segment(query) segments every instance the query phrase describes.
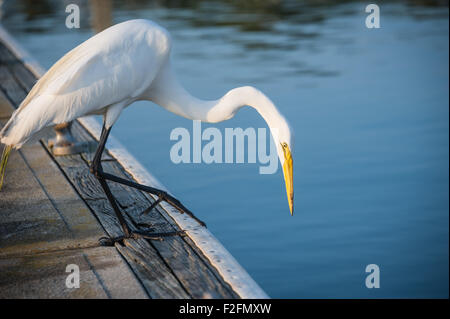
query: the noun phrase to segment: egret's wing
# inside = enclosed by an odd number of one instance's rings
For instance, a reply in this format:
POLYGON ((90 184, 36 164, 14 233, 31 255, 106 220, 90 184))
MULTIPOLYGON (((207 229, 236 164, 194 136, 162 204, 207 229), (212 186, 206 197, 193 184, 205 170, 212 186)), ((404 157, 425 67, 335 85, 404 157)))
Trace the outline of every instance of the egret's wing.
POLYGON ((137 33, 125 40, 121 37, 93 37, 69 52, 56 63, 49 70, 35 85, 21 105, 21 109, 26 107, 30 101, 39 96, 51 96, 54 100, 52 108, 59 114, 55 114, 55 121, 67 121, 92 112, 114 103, 139 96, 144 89, 148 87, 155 76, 165 56, 158 48, 149 44, 148 35, 137 33))
POLYGON ((99 112, 111 105, 121 103, 125 105, 140 97, 144 90, 150 87, 151 83, 170 53, 170 39, 166 31, 154 24, 143 20, 134 20, 111 27, 89 39, 68 53, 52 66, 46 74, 38 81, 1 131, 0 136, 2 143, 19 147, 28 140, 31 136, 45 127, 54 124, 71 121, 78 117, 99 112))
POLYGON ((87 51, 82 49, 80 45, 70 51, 66 54, 59 60, 37 81, 19 107, 17 111, 20 112, 23 108, 27 106, 31 100, 45 92, 47 87, 51 84, 55 82, 55 79, 59 79, 69 65, 75 66, 77 64, 83 65, 87 59, 87 51))

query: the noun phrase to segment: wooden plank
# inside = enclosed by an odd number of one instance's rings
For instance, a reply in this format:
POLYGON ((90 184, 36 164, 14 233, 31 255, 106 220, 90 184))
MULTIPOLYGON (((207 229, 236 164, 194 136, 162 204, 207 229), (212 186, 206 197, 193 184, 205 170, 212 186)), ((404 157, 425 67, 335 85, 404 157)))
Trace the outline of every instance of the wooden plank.
MULTIPOLYGON (((187 237, 176 237, 167 237, 163 242, 151 241, 151 245, 155 247, 183 285, 194 298, 203 298, 209 296, 215 298, 239 298, 228 284, 224 283, 221 277, 215 268, 211 266, 207 260, 191 240, 187 237)), ((152 225, 152 231, 157 232, 167 232, 180 230, 173 222, 171 218, 166 216, 160 207, 146 215, 140 214, 151 205, 154 201, 153 197, 134 189, 115 183, 108 183, 120 206, 127 214, 135 225, 140 224, 147 224, 152 225)), ((128 179, 132 179, 132 177, 124 171, 120 164, 115 161, 109 160, 111 158, 108 154, 108 160, 102 162, 105 170, 110 173, 128 179)), ((78 123, 74 124, 72 130, 77 140, 92 141, 93 137, 82 128, 78 123)), ((84 180, 91 179, 90 185, 97 182, 96 178, 89 173, 86 173, 87 168, 85 168, 84 180)), ((103 198, 106 208, 110 207, 99 185, 96 190, 103 198)), ((82 154, 82 159, 92 158, 92 155, 82 154)), ((58 162, 59 157, 55 158, 58 162)), ((86 162, 86 166, 90 163, 86 162)))
MULTIPOLYGON (((216 298, 225 297, 231 298, 236 297, 218 279, 193 250, 182 238, 177 236, 167 238, 162 242, 154 241, 151 245, 170 267, 182 284, 194 298, 201 298, 209 295, 216 298)), ((72 156, 56 157, 55 159, 71 181, 79 193, 86 201, 95 213, 107 232, 113 237, 122 235, 122 230, 113 211, 96 178, 89 172, 88 165, 78 154, 72 156)), ((156 211, 144 216, 139 214, 151 205, 151 201, 143 196, 140 192, 115 183, 108 183, 120 206, 126 214, 125 218, 132 227, 140 223, 151 224, 154 232, 174 231, 174 227, 156 211)), ((124 173, 115 161, 105 161, 102 165, 106 171, 127 178, 131 178, 124 173)), ((138 266, 134 265, 135 270, 143 271, 138 266)), ((146 287, 147 291, 151 292, 154 288, 146 287)), ((141 273, 144 278, 147 273, 141 273)))
MULTIPOLYGON (((151 245, 155 247, 160 255, 170 267, 174 273, 183 285, 194 298, 235 298, 237 297, 229 286, 227 285, 208 267, 209 263, 192 248, 193 244, 189 243, 189 239, 185 237, 174 236, 165 238, 164 241, 150 241, 151 245)), ((131 188, 116 184, 117 189, 122 189, 122 193, 126 193, 129 195, 118 200, 129 216, 137 223, 146 224, 151 225, 151 230, 155 232, 167 232, 179 230, 178 226, 173 225, 162 215, 160 207, 144 215, 141 214, 154 200, 148 197, 143 193, 131 188)), ((129 179, 132 177, 123 171, 118 162, 108 162, 103 164, 105 170, 117 176, 129 179)))
POLYGON ((14 54, 1 42, 0 43, 0 64, 5 65, 16 63, 20 63, 20 62, 14 54))
MULTIPOLYGON (((10 101, 15 105, 19 105, 22 100, 24 99, 27 93, 26 89, 18 83, 16 78, 8 67, 8 65, 19 65, 21 64, 19 60, 0 42, 0 88, 10 101)), ((32 81, 32 78, 28 77, 28 81, 32 81)))
POLYGON ((15 62, 19 61, 15 55, 1 42, 0 43, 0 63, 3 64, 15 63, 15 62))
MULTIPOLYGON (((122 234, 121 228, 117 221, 117 219, 110 209, 109 202, 106 201, 106 197, 100 198, 95 197, 100 194, 103 195, 103 194, 96 180, 91 178, 84 178, 85 174, 91 175, 86 165, 86 161, 79 155, 75 155, 71 156, 59 157, 59 164, 69 168, 67 171, 71 173, 72 181, 78 181, 79 183, 75 189, 79 192, 83 192, 84 198, 90 209, 94 208, 96 211, 102 225, 108 225, 105 228, 110 236, 118 236, 122 234), (83 170, 77 170, 80 166, 81 163, 83 170)), ((12 90, 17 91, 23 91, 23 88, 20 87, 11 73, 11 70, 4 65, 0 65, 0 70, 3 77, 1 80, 6 93, 11 93, 12 90)), ((172 285, 173 294, 168 289, 165 294, 159 294, 152 293, 151 297, 158 297, 158 296, 187 298, 189 296, 175 278, 173 281, 176 283, 177 287, 173 284, 172 285), (177 291, 181 291, 181 293, 176 293, 177 291)), ((49 245, 43 245, 50 248, 51 251, 58 254, 61 249, 68 248, 64 245, 71 244, 66 241, 58 241, 56 244, 53 240, 49 245)), ((154 264, 162 265, 166 268, 157 268, 161 272, 170 274, 170 270, 165 267, 163 262, 156 252, 154 252, 152 260, 154 264)), ((28 251, 36 254, 37 252, 31 242, 27 247, 23 247, 23 236, 20 237, 20 243, 23 251, 28 251)), ((9 101, 17 107, 21 100, 25 95, 24 93, 23 96, 18 95, 11 98, 9 101)), ((153 292, 155 290, 162 289, 166 284, 158 286, 146 286, 145 289, 149 292, 153 292)), ((76 228, 77 226, 81 226, 82 233, 85 234, 86 227, 82 225, 73 225, 73 220, 68 220, 70 227, 76 228)), ((91 138, 87 133, 83 134, 78 134, 79 139, 84 140, 91 138)), ((97 232, 96 240, 93 244, 89 238, 89 243, 94 246, 96 243, 98 247, 98 239, 102 234, 97 232)), ((14 205, 8 201, 3 201, 3 204, 10 208, 14 208, 14 205)), ((51 231, 46 233, 47 236, 62 233, 60 232, 51 231)), ((28 159, 31 160, 37 160, 33 158, 33 154, 27 151, 28 159)), ((127 262, 132 265, 134 269, 139 268, 133 265, 133 260, 128 258, 127 262)), ((90 258, 97 260, 102 256, 97 254, 90 258)), ((12 152, 11 159, 20 154, 16 152, 12 152)), ((40 178, 44 177, 44 184, 46 175, 41 170, 40 178)), ((6 251, 4 257, 12 258, 11 251, 8 255, 6 251)), ((77 213, 74 211, 65 210, 65 214, 77 213)), ((26 233, 30 235, 41 233, 27 231, 26 233)), ((25 180, 22 178, 14 178, 13 180, 18 181, 25 180)), ((34 181, 31 177, 24 179, 30 181, 34 181)), ((20 225, 16 225, 16 227, 24 227, 23 223, 20 225)), ((108 272, 106 270, 103 275, 108 276, 108 272)), ((41 152, 43 152, 42 145, 39 145, 41 152)), ((42 242, 33 240, 34 244, 42 242)), ((45 151, 44 152, 47 156, 51 154, 45 151)), ((41 227, 41 224, 36 224, 36 227, 41 227)), ((27 216, 34 216, 37 214, 30 214, 27 216)), ((46 140, 50 137, 47 133, 46 140)), ((44 209, 43 212, 49 211, 48 209, 44 209)), ((130 256, 129 252, 124 257, 130 256)), ((50 225, 56 224, 53 221, 50 225)), ((168 276, 161 276, 162 279, 168 276)), ((49 160, 53 162, 53 157, 49 160)), ((132 225, 131 221, 128 221, 130 225, 132 225)), ((89 224, 86 228, 91 228, 89 224)), ((146 278, 145 282, 150 282, 146 278)), ((108 159, 107 154, 105 159, 108 159)), ((65 224, 62 224, 64 229, 65 224)), ((1 232, 4 233, 11 233, 9 232, 1 232)), ((146 277, 149 274, 145 273, 146 277)), ((103 248, 107 250, 109 248, 103 248)), ((14 201, 16 202, 17 197, 14 201)))
POLYGON ((4 65, 0 65, 0 88, 11 103, 17 108, 26 96, 26 92, 24 90, 14 79, 9 69, 4 65))
MULTIPOLYGON (((171 297, 184 298, 190 297, 197 298, 235 298, 239 297, 229 285, 225 283, 217 271, 189 238, 175 236, 165 238, 164 241, 130 240, 125 240, 126 246, 115 245, 140 279, 149 295, 153 298, 171 297), (166 282, 161 281, 159 277, 166 278, 166 282)), ((89 152, 78 155, 59 157, 50 156, 64 173, 74 188, 87 204, 109 235, 113 237, 122 235, 122 230, 112 209, 97 180, 89 171, 89 162, 92 158, 97 141, 75 120, 72 129, 73 134, 77 141, 87 141, 91 143, 89 152)), ((153 197, 122 185, 108 182, 114 195, 123 211, 128 224, 134 229, 141 229, 145 228, 144 224, 150 225, 150 230, 154 232, 162 232, 179 230, 173 221, 161 208, 155 209, 147 215, 140 214, 154 202, 153 197)), ((36 80, 33 75, 21 64, 15 62, 9 51, 0 45, 0 87, 17 107, 25 96, 25 92, 33 86, 36 80)), ((123 169, 106 151, 102 158, 102 163, 105 170, 113 174, 129 179, 132 178, 123 169)), ((44 141, 51 136, 46 134, 44 141)))
MULTIPOLYGON (((165 238, 163 242, 151 240, 150 244, 164 260, 177 277, 184 288, 195 298, 211 297, 218 298, 232 298, 236 297, 231 291, 206 265, 204 260, 192 249, 188 243, 178 236, 165 238)), ((87 163, 78 154, 77 156, 57 157, 55 159, 71 181, 79 193, 86 201, 95 213, 105 229, 112 236, 118 236, 122 234, 122 230, 112 209, 97 180, 89 171, 87 163)), ((144 224, 151 225, 151 232, 163 232, 172 231, 176 229, 163 217, 157 209, 144 216, 140 214, 151 205, 152 201, 136 190, 116 183, 108 183, 125 215, 128 224, 137 229, 145 229, 145 227, 138 227, 137 224, 144 224)), ((119 164, 114 161, 107 161, 102 164, 105 171, 122 177, 129 178, 122 170, 119 164)))
POLYGON ((27 67, 11 52, 0 42, 0 64, 6 65, 10 71, 13 76, 15 80, 26 92, 30 91, 33 86, 37 81, 35 77, 27 67))
POLYGON ((22 255, 5 259, 0 258, 0 298, 58 298, 100 298, 105 299, 110 297, 109 291, 105 290, 96 274, 85 257, 82 251, 66 251, 68 250, 44 254, 22 255), (66 273, 66 266, 70 264, 79 266, 80 284, 79 288, 75 289, 68 288, 65 284, 68 273, 66 273))
MULTIPOLYGON (((80 196, 84 199, 96 216, 108 234, 112 237, 116 237, 123 234, 122 229, 98 181, 90 172, 88 167, 80 155, 71 155, 69 156, 63 156, 54 158, 55 160, 62 169, 80 196)), ((129 217, 125 215, 128 224, 132 226, 133 224, 129 217)), ((119 196, 126 196, 126 194, 119 194, 119 196)))
POLYGON ((4 119, 5 120, 9 119, 15 109, 12 106, 8 98, 3 92, 4 91, 0 90, 0 119, 4 119))
MULTIPOLYGON (((22 155, 22 151, 15 151, 11 153, 7 169, 4 185, 0 194, 0 209, 2 217, 0 223, 0 248, 2 254, 8 253, 10 249, 14 249, 19 245, 28 247, 38 245, 45 247, 48 243, 51 243, 63 238, 67 237, 68 231, 63 219, 59 215, 57 211, 49 199, 45 191, 36 179, 31 170, 27 168, 25 161, 22 155), (47 228, 45 232, 40 231, 43 227, 47 228)), ((0 145, 0 151, 4 148, 0 145)))
POLYGON ((11 153, 4 187, 0 193, 0 209, 2 216, 0 223, 0 298, 63 298, 147 298, 147 294, 117 250, 113 247, 99 247, 98 239, 104 232, 82 200, 78 196, 39 143, 25 146, 19 150, 11 153), (80 289, 69 289, 64 285, 67 275, 65 267, 69 264, 76 264, 81 268, 80 289))
POLYGON ((31 72, 19 61, 15 62, 17 63, 7 64, 7 65, 9 69, 12 73, 19 85, 24 88, 27 92, 29 92, 37 81, 37 80, 31 72))
POLYGON ((186 299, 191 297, 180 284, 178 280, 173 274, 170 268, 162 261, 157 252, 146 240, 140 239, 136 240, 125 240, 125 246, 121 246, 120 244, 115 244, 118 249, 127 259, 133 261, 130 264, 134 271, 139 274, 145 288, 151 298, 182 298, 186 299))

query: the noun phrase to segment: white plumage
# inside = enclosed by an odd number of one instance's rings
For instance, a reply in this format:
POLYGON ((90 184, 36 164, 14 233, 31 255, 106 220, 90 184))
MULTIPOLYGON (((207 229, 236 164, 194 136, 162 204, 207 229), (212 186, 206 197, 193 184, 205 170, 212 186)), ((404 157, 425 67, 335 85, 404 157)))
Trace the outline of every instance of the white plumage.
POLYGON ((8 145, 13 145, 18 148, 34 133, 48 125, 70 121, 83 115, 104 113, 109 107, 118 103, 125 106, 137 99, 148 88, 163 64, 167 60, 170 50, 170 39, 167 32, 150 21, 140 20, 134 20, 116 25, 94 36, 69 52, 56 63, 36 84, 14 114, 1 134, 1 142, 8 145))
POLYGON ((247 105, 256 109, 266 121, 276 142, 279 158, 284 170, 290 208, 292 213, 293 206, 292 157, 293 135, 285 119, 271 101, 260 91, 252 87, 242 87, 231 90, 218 100, 206 101, 195 98, 180 85, 173 73, 170 64, 171 39, 167 31, 153 22, 146 20, 131 20, 111 27, 92 37, 69 52, 51 67, 48 71, 35 85, 0 133, 0 142, 10 147, 19 148, 38 132, 48 126, 71 121, 79 117, 92 114, 104 114, 105 127, 110 128, 115 122, 124 108, 137 100, 150 100, 170 111, 186 118, 211 122, 217 122, 229 119, 242 107, 247 105))

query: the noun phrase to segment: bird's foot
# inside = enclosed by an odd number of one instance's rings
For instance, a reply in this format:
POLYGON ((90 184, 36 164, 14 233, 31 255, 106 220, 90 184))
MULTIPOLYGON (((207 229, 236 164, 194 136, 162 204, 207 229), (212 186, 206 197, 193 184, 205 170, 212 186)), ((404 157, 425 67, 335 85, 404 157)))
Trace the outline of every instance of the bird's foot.
POLYGON ((139 228, 144 228, 149 229, 147 230, 153 229, 154 225, 151 223, 140 222, 135 225, 139 228))
POLYGON ((123 240, 129 238, 125 236, 120 236, 116 237, 102 237, 98 239, 100 246, 105 246, 109 247, 110 246, 114 246, 116 242, 117 243, 123 244, 123 240))
MULTIPOLYGON (((189 210, 178 200, 171 195, 165 191, 152 187, 144 185, 119 177, 103 172, 101 168, 97 167, 99 165, 93 165, 91 170, 99 179, 104 181, 107 180, 131 187, 150 194, 157 196, 158 198, 151 206, 142 213, 143 214, 149 213, 150 211, 163 201, 167 202, 169 204, 175 208, 181 213, 185 213, 191 217, 195 220, 202 226, 206 227, 206 224, 198 218, 189 210)), ((113 200, 109 199, 112 206, 115 205, 113 200)), ((93 163, 97 163, 99 161, 94 159, 93 163)), ((103 188, 105 189, 107 186, 104 182, 103 188)), ((104 192, 110 192, 110 189, 104 192)), ((112 197, 111 193, 109 197, 112 197)))
POLYGON ((158 233, 156 232, 152 232, 140 231, 136 230, 136 231, 131 232, 129 236, 124 235, 112 238, 108 237, 102 237, 98 240, 101 246, 113 246, 117 243, 123 244, 124 239, 133 239, 146 238, 144 239, 163 241, 164 237, 175 236, 179 236, 183 237, 187 235, 184 230, 179 231, 167 232, 162 232, 158 233))

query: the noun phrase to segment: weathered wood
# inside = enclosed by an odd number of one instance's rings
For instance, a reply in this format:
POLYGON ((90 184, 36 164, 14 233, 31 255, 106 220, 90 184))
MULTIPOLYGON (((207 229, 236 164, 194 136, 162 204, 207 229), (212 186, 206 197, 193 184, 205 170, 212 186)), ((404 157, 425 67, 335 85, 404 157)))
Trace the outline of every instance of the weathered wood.
POLYGON ((35 298, 38 296, 41 298, 109 298, 109 291, 104 289, 82 251, 60 251, 49 254, 39 254, 10 257, 6 259, 0 258, 0 298, 35 298), (73 264, 79 266, 80 276, 80 286, 77 290, 66 287, 65 282, 67 275, 65 268, 68 264, 73 264))
MULTIPOLYGON (((125 240, 125 247, 116 243, 116 248, 126 260, 140 280, 148 294, 153 298, 239 298, 233 290, 222 278, 208 260, 188 237, 174 236, 166 238, 162 241, 142 240, 125 240)), ((46 141, 51 135, 45 135, 42 144, 55 164, 59 167, 78 194, 84 201, 108 234, 113 237, 122 235, 122 229, 98 181, 89 171, 89 167, 97 142, 76 120, 72 127, 72 133, 77 141, 89 142, 91 146, 85 153, 77 155, 58 157, 53 156, 46 146, 46 141)), ((132 229, 147 230, 153 232, 163 232, 180 230, 174 222, 160 206, 145 215, 140 214, 154 202, 153 196, 116 183, 108 182, 110 188, 123 212, 128 223, 132 229)), ((37 80, 34 76, 21 62, 20 64, 14 55, 0 43, 0 89, 16 108, 37 80)), ((117 161, 105 151, 101 159, 104 170, 112 174, 129 179, 132 178, 117 161)))
POLYGON ((148 242, 142 239, 137 240, 125 240, 125 246, 121 246, 120 244, 115 244, 118 249, 127 259, 132 261, 131 266, 135 272, 141 275, 140 277, 147 292, 151 298, 192 298, 180 284, 178 280, 173 274, 170 268, 162 261, 157 252, 148 242))
MULTIPOLYGON (((191 296, 195 298, 212 297, 216 298, 225 297, 231 298, 236 297, 230 288, 217 277, 206 264, 206 260, 199 256, 181 236, 166 237, 163 241, 150 241, 150 245, 155 248, 191 296)), ((77 156, 57 157, 55 159, 78 191, 95 213, 105 229, 112 236, 118 236, 123 233, 113 211, 96 178, 89 172, 88 165, 81 156, 77 156)), ((162 216, 159 210, 155 210, 145 215, 140 214, 150 206, 153 200, 147 197, 139 191, 116 183, 108 182, 112 192, 116 198, 119 205, 122 209, 129 224, 137 229, 144 230, 148 228, 137 225, 151 225, 149 231, 156 232, 165 232, 178 230, 162 216)), ((101 163, 106 172, 125 178, 131 178, 116 161, 107 160, 101 163)))
POLYGON ((20 63, 20 61, 1 41, 0 44, 0 63, 5 65, 15 63, 20 63))
MULTIPOLYGON (((0 194, 0 211, 2 217, 0 221, 0 298, 109 298, 146 298, 147 294, 127 264, 114 247, 99 247, 98 238, 104 235, 104 231, 92 215, 89 209, 79 197, 40 144, 32 144, 12 152, 7 170, 7 180, 0 194), (80 267, 80 289, 68 289, 64 283, 67 276, 66 269, 67 264, 75 264, 80 267)), ((0 119, 0 129, 6 120, 0 119)), ((4 108, 6 104, 0 104, 0 109, 4 108)), ((0 152, 4 148, 0 144, 0 152)))
POLYGON ((0 63, 6 66, 9 70, 14 79, 26 92, 30 91, 33 86, 37 80, 35 76, 31 72, 20 60, 1 43, 0 44, 0 63))
POLYGON ((4 65, 0 65, 0 88, 4 94, 16 108, 20 103, 26 96, 26 92, 24 90, 14 79, 9 69, 4 65))
POLYGON ((12 106, 8 98, 3 92, 0 88, 0 120, 5 120, 9 119, 15 109, 12 106))
MULTIPOLYGON (((208 266, 208 262, 191 247, 195 244, 189 242, 188 237, 173 236, 165 238, 164 241, 150 241, 151 245, 155 247, 161 256, 170 267, 182 284, 191 293, 194 298, 217 298, 226 297, 231 298, 236 297, 230 288, 224 285, 218 280, 219 278, 208 266)), ((163 215, 159 206, 154 210, 144 215, 140 214, 155 201, 143 193, 131 188, 122 185, 116 184, 119 189, 122 189, 122 193, 126 192, 130 195, 118 200, 122 207, 126 210, 128 215, 137 223, 147 224, 151 225, 151 230, 157 232, 167 232, 179 230, 178 226, 170 223, 163 215)), ((105 170, 117 176, 129 179, 131 178, 120 166, 117 162, 109 162, 103 164, 105 170)))

